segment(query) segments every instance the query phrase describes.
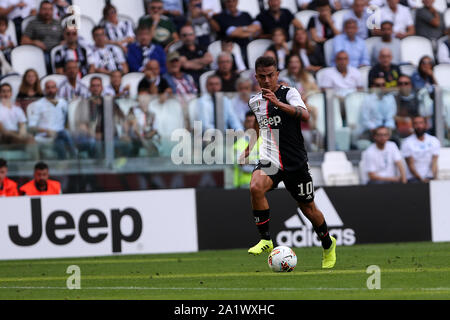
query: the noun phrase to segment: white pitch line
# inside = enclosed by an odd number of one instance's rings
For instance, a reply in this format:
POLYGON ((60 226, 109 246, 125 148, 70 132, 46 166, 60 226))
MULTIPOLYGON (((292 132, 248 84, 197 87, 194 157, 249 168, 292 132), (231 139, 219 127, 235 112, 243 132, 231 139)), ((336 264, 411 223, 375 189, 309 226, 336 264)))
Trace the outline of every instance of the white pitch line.
MULTIPOLYGON (((310 288, 211 288, 205 287, 189 288, 167 287, 169 288, 155 287, 82 287, 81 290, 172 290, 176 291, 195 290, 235 291, 309 291, 372 291, 376 292, 377 290, 370 290, 366 288, 328 288, 324 287, 310 288)), ((33 287, 25 286, 7 286, 5 287, 0 287, 0 290, 6 289, 25 290, 70 290, 66 287, 53 287, 37 286, 33 287)), ((450 291, 450 288, 436 288, 385 288, 379 289, 386 291, 409 291, 413 290, 428 291, 450 291)))

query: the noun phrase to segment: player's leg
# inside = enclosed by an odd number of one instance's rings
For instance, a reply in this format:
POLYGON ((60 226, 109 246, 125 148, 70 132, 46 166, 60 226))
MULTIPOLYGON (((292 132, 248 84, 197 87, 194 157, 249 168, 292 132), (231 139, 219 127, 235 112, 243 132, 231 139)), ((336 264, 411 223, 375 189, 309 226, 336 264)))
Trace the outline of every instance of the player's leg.
POLYGON ((258 255, 264 252, 270 252, 273 248, 273 244, 270 237, 269 225, 270 215, 269 205, 265 194, 273 187, 273 180, 260 169, 256 169, 253 173, 250 185, 251 201, 255 223, 261 238, 260 242, 247 251, 251 254, 258 255))

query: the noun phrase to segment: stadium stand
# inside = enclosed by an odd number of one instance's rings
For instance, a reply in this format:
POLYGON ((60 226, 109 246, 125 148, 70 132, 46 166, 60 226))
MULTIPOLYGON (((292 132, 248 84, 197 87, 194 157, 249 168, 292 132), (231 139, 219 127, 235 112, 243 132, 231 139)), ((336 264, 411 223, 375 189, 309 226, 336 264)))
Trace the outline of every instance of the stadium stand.
POLYGON ((47 72, 45 58, 43 50, 35 46, 29 45, 23 45, 17 47, 12 50, 11 55, 11 64, 14 70, 20 74, 22 74, 28 69, 32 68, 36 70, 41 78, 47 75, 47 72))
POLYGON ((333 152, 326 152, 324 155, 324 160, 321 165, 323 177, 325 182, 325 185, 330 186, 337 186, 357 184, 359 183, 359 178, 358 174, 354 171, 353 167, 350 161, 349 162, 345 153, 341 151, 335 151, 333 152))

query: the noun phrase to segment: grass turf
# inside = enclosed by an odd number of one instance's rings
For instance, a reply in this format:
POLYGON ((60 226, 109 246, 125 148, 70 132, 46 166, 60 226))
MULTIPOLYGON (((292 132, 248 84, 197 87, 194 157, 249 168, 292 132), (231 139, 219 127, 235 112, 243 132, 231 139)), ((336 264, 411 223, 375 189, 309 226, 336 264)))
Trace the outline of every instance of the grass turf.
POLYGON ((450 243, 434 243, 424 242, 418 243, 363 245, 337 248, 337 264, 333 270, 321 270, 321 248, 295 248, 298 258, 298 264, 293 273, 272 273, 267 266, 267 255, 255 257, 249 256, 245 250, 204 251, 195 253, 123 256, 70 259, 12 261, 0 261, 0 299, 142 299, 187 300, 230 299, 234 300, 261 299, 267 300, 280 299, 450 299, 450 243), (366 284, 368 277, 366 270, 369 265, 378 265, 381 270, 381 290, 368 290, 366 284), (66 283, 69 276, 66 272, 69 265, 79 265, 81 272, 81 290, 67 290, 66 283))

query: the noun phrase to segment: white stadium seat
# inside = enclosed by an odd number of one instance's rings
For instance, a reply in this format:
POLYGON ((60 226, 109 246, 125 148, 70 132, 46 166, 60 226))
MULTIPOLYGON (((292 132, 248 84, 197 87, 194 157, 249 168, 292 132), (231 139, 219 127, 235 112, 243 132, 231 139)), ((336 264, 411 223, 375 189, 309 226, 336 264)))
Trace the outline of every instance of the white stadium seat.
POLYGON ((41 87, 41 88, 44 92, 45 87, 45 83, 50 80, 54 80, 57 86, 58 87, 66 78, 66 76, 65 75, 57 74, 52 74, 44 77, 40 79, 41 87))
POLYGON ((370 144, 370 140, 364 140, 358 139, 360 132, 361 132, 360 123, 361 108, 362 108, 364 100, 368 94, 364 92, 354 92, 349 94, 345 98, 345 106, 347 126, 351 129, 351 142, 359 148, 357 149, 364 149, 370 144))
POLYGON ((450 88, 450 64, 437 64, 439 65, 435 65, 434 70, 433 68, 434 75, 438 85, 443 87, 450 88))
POLYGON ((328 67, 332 66, 333 60, 334 62, 333 51, 333 39, 329 39, 325 41, 323 49, 324 49, 324 54, 325 62, 328 67))
POLYGON ((401 65, 399 66, 401 73, 410 77, 411 77, 413 73, 417 70, 417 67, 415 65, 409 64, 404 64, 406 65, 401 65))
POLYGON ((84 76, 81 80, 81 81, 85 86, 89 88, 90 86, 90 79, 93 77, 100 77, 102 80, 102 84, 104 89, 105 88, 110 84, 110 76, 106 74, 100 73, 92 73, 84 76))
POLYGON ((295 15, 295 18, 301 22, 305 29, 307 28, 309 21, 313 16, 318 16, 318 12, 314 10, 303 10, 299 12, 298 11, 295 15))
POLYGON ((316 125, 317 129, 321 136, 321 137, 325 137, 326 130, 325 109, 325 105, 324 94, 320 92, 319 92, 308 95, 306 102, 309 106, 315 107, 317 114, 316 125))
POLYGON ((20 40, 19 42, 17 38, 15 24, 10 22, 9 24, 8 22, 8 27, 6 31, 6 35, 11 37, 12 40, 17 44, 19 44, 20 40))
POLYGON ((352 163, 348 161, 346 156, 344 152, 335 152, 326 152, 324 156, 324 160, 321 165, 323 177, 326 186, 353 185, 359 184, 359 178, 358 174, 354 171, 352 163))
POLYGON ((13 49, 11 53, 11 64, 13 69, 20 74, 23 75, 27 69, 32 69, 36 70, 40 78, 41 78, 47 75, 45 59, 43 50, 38 47, 30 45, 22 45, 13 49))
POLYGON ((31 16, 27 17, 22 21, 21 26, 22 31, 23 33, 30 22, 36 19, 36 16, 31 16))
POLYGON ((330 69, 331 71, 332 67, 327 67, 325 68, 319 69, 316 73, 315 78, 316 76, 317 83, 320 88, 324 87, 323 86, 323 81, 330 69))
MULTIPOLYGON (((290 10, 291 13, 295 15, 295 13, 297 13, 299 11, 297 5, 296 0, 281 0, 281 8, 284 8, 290 10)), ((269 8, 268 4, 268 0, 264 0, 264 8, 267 9, 269 8)), ((242 0, 240 1, 244 1, 246 0, 242 0)), ((304 27, 306 27, 305 25, 304 27)))
POLYGON ((111 4, 115 6, 116 8, 118 13, 128 16, 133 19, 134 22, 137 26, 137 23, 140 17, 144 16, 146 13, 145 9, 144 2, 143 0, 111 0, 111 4))
POLYGON ((135 99, 133 98, 137 97, 138 92, 138 88, 139 82, 145 77, 144 73, 138 72, 132 72, 127 74, 123 75, 122 80, 122 86, 130 85, 130 98, 135 99))
POLYGON ((239 0, 237 6, 239 11, 243 11, 248 13, 251 17, 256 18, 256 17, 260 12, 259 1, 257 0, 239 0))
POLYGON ((199 79, 200 92, 202 93, 206 93, 206 86, 207 78, 215 73, 215 70, 209 70, 211 71, 207 71, 202 74, 199 79))
MULTIPOLYGON (((94 43, 92 32, 93 29, 97 24, 92 18, 86 15, 81 15, 80 18, 80 29, 78 29, 78 35, 81 41, 89 45, 93 45, 94 43)), ((64 29, 68 18, 62 20, 61 25, 64 29)))
POLYGON ((431 41, 425 37, 417 36, 409 36, 401 40, 400 44, 401 50, 401 61, 405 63, 410 63, 417 66, 421 58, 426 55, 432 57, 434 60, 434 56, 431 41))
POLYGON ((247 46, 247 52, 248 64, 250 69, 254 68, 255 63, 257 59, 258 58, 263 55, 267 48, 272 44, 272 40, 266 39, 258 39, 251 41, 247 46))
POLYGON ((442 148, 441 147, 440 152, 438 159, 438 179, 441 180, 450 180, 450 148, 442 148))
POLYGON ((0 82, 0 84, 7 83, 8 83, 11 85, 12 89, 12 96, 14 99, 17 95, 22 81, 22 76, 20 75, 14 74, 4 77, 0 82))
POLYGON ((444 18, 445 27, 449 27, 450 25, 450 8, 446 9, 444 13, 443 12, 444 18))
POLYGON ((341 32, 342 32, 344 23, 344 16, 351 10, 347 9, 344 9, 337 11, 332 14, 332 18, 335 25, 337 29, 341 32))
MULTIPOLYGON (((72 3, 80 8, 80 13, 83 15, 87 16, 93 20, 95 24, 98 24, 102 20, 103 10, 105 6, 105 1, 101 0, 73 0, 72 3)), ((129 0, 125 1, 120 1, 130 6, 130 1, 132 0, 129 0)), ((121 12, 121 10, 118 10, 118 12, 125 14, 125 12, 121 12)))
POLYGON ((363 67, 359 67, 358 69, 360 72, 362 80, 364 90, 365 89, 367 89, 369 85, 368 75, 372 67, 370 66, 361 66, 363 67))

